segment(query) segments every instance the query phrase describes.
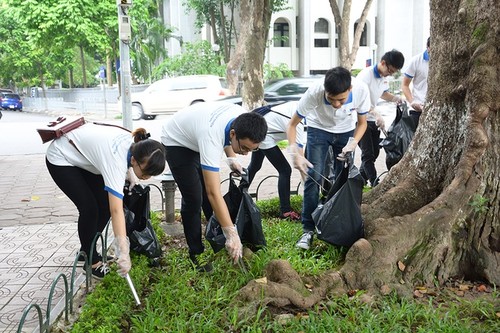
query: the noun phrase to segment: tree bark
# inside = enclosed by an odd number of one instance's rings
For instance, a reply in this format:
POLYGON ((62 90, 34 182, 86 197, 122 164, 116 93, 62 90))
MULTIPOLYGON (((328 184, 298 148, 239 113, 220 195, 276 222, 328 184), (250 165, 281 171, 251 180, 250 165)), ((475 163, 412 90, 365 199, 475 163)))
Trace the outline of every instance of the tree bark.
MULTIPOLYGON (((344 265, 338 272, 342 282, 334 286, 336 291, 362 289, 374 294, 386 294, 394 290, 401 295, 411 295, 414 286, 441 284, 454 277, 500 285, 500 181, 498 175, 500 171, 500 100, 499 96, 500 68, 499 56, 500 42, 500 4, 493 0, 477 0, 463 1, 431 0, 431 55, 427 101, 411 146, 401 161, 393 167, 381 183, 364 196, 362 209, 366 238, 358 240, 348 251, 344 265)), ((271 297, 283 303, 283 297, 293 303, 286 295, 273 293, 271 297)))

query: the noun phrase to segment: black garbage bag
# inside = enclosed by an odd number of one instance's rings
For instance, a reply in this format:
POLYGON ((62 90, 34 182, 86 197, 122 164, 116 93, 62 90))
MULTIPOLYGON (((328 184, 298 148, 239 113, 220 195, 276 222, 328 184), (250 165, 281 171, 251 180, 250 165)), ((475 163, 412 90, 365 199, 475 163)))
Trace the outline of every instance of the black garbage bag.
POLYGON ((386 164, 388 171, 393 166, 399 162, 408 148, 412 140, 417 127, 414 120, 409 113, 408 107, 406 103, 401 103, 397 105, 396 113, 396 117, 387 131, 387 136, 380 142, 380 146, 383 147, 386 153, 386 164))
POLYGON ((361 204, 364 181, 358 169, 354 166, 352 156, 350 156, 345 166, 336 179, 329 192, 324 204, 320 204, 313 212, 312 217, 315 223, 318 239, 322 240, 330 244, 350 247, 355 242, 364 236, 364 231, 363 220, 361 214, 361 204))
POLYGON ((124 190, 124 196, 123 200, 127 235, 129 238, 131 250, 145 255, 149 258, 155 259, 161 256, 162 252, 161 246, 151 223, 150 214, 150 186, 136 185, 130 192, 128 190, 124 190))
MULTIPOLYGON (((224 195, 224 199, 228 207, 231 218, 233 222, 236 226, 242 243, 253 251, 256 251, 267 245, 262 228, 262 221, 260 211, 248 192, 249 184, 247 175, 241 175, 242 179, 239 186, 235 183, 232 172, 229 181, 229 191, 224 195)), ((205 231, 205 237, 210 244, 214 252, 216 253, 224 248, 226 240, 219 222, 214 214, 210 218, 205 231)))

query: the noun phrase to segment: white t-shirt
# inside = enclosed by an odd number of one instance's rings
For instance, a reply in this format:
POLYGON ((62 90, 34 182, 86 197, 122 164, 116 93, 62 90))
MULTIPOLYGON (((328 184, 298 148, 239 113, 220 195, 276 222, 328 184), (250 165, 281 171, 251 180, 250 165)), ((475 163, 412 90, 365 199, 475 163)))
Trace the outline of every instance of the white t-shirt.
MULTIPOLYGON (((298 105, 298 101, 292 101, 272 107, 272 111, 267 113, 264 117, 268 126, 268 131, 264 140, 259 146, 260 149, 269 149, 274 147, 280 141, 287 139, 286 131, 290 120, 293 115, 297 110, 298 105)), ((296 126, 296 142, 299 147, 303 147, 304 127, 302 122, 296 126)))
POLYGON ((80 127, 53 141, 48 148, 46 157, 50 163, 59 166, 73 166, 81 168, 94 174, 103 176, 105 186, 105 190, 122 199, 128 165, 129 152, 133 141, 132 134, 120 128, 88 123, 80 127), (68 141, 72 140, 78 149, 68 141))
POLYGON ((246 111, 243 107, 236 104, 225 102, 205 102, 191 105, 178 112, 165 123, 162 128, 161 142, 166 146, 177 146, 184 147, 196 152, 200 152, 200 160, 202 169, 213 171, 219 171, 222 154, 225 146, 230 145, 230 139, 229 134, 232 121, 238 116, 246 111))
POLYGON ((413 103, 425 104, 428 86, 427 82, 429 66, 429 54, 426 49, 426 51, 420 54, 413 57, 410 62, 404 74, 407 77, 412 79, 413 89, 412 87, 413 103))
MULTIPOLYGON (((360 71, 357 76, 356 79, 361 81, 367 84, 370 94, 370 102, 371 108, 376 108, 378 101, 384 92, 389 91, 389 84, 387 78, 381 76, 376 65, 369 67, 367 67, 360 71)), ((367 116, 367 121, 375 121, 375 117, 369 112, 367 116)))
POLYGON ((345 133, 355 129, 358 115, 366 115, 370 109, 370 101, 368 88, 365 83, 357 80, 353 78, 352 83, 352 89, 346 102, 339 109, 335 109, 325 98, 324 82, 320 82, 310 87, 302 97, 299 102, 297 113, 301 118, 306 118, 307 126, 320 129, 332 133, 345 133))

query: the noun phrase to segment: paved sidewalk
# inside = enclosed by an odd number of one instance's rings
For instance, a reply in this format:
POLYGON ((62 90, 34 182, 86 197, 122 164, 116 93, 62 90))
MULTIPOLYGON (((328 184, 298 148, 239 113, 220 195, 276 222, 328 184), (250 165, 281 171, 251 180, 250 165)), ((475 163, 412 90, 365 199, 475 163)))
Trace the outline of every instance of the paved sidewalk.
MULTIPOLYGON (((48 299, 52 281, 62 272, 70 279, 71 270, 79 245, 77 230, 77 209, 53 182, 47 170, 43 154, 33 155, 0 156, 0 234, 0 331, 5 333, 16 332, 24 309, 29 303, 36 303, 40 305, 45 320, 48 299)), ((277 197, 277 178, 268 178, 259 189, 259 199, 277 197)), ((268 175, 277 175, 277 172, 266 159, 250 188, 250 193, 254 192, 260 181, 268 175)), ((31 332, 39 325, 35 309, 31 309, 22 332, 31 332)), ((161 210, 162 206, 159 191, 151 189, 151 210, 161 210)), ((63 300, 63 282, 59 281, 53 296, 52 309, 63 300)), ((382 151, 377 164, 379 172, 385 171, 385 155, 382 151)), ((296 189, 300 181, 299 173, 294 169, 292 177, 292 189, 296 189)), ((248 165, 251 156, 240 157, 243 167, 248 165)), ((229 173, 229 168, 222 162, 222 178, 229 173)), ((161 181, 152 178, 145 184, 155 184, 161 188, 161 181)), ((180 208, 180 193, 176 190, 175 207, 180 208)), ((223 194, 227 189, 227 185, 223 185, 223 194)), ((356 165, 359 165, 359 151, 356 165)), ((300 192, 304 189, 301 185, 300 192)))

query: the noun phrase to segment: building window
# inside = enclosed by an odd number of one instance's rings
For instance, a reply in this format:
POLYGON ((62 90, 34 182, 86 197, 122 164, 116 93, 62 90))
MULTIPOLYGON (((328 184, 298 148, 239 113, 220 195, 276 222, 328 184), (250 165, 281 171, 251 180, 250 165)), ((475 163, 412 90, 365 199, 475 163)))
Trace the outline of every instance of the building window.
POLYGON ((314 47, 323 48, 329 47, 329 24, 327 20, 322 18, 320 18, 316 20, 314 27, 314 47))
MULTIPOLYGON (((368 46, 367 35, 367 28, 366 23, 365 23, 363 31, 361 35, 359 46, 368 46)), ((354 32, 355 32, 358 25, 358 23, 355 23, 354 26, 354 32)))
POLYGON ((279 18, 275 21, 274 26, 274 33, 273 37, 274 43, 274 47, 289 47, 289 25, 284 18, 279 18))

